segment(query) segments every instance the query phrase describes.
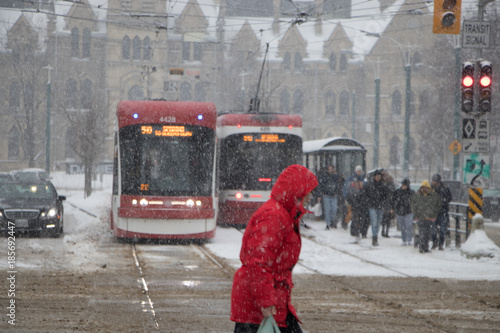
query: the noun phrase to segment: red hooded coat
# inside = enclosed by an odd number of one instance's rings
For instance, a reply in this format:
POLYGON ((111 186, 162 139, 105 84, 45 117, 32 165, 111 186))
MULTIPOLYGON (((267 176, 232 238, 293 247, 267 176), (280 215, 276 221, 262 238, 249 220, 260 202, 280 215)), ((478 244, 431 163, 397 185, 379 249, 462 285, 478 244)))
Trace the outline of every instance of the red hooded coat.
POLYGON ((298 165, 292 165, 285 169, 278 178, 271 192, 271 198, 254 213, 247 226, 243 236, 240 257, 243 266, 235 273, 233 284, 231 300, 231 320, 236 322, 260 324, 263 318, 261 309, 276 305, 277 313, 274 317, 279 326, 286 327, 286 317, 289 311, 296 317, 296 312, 291 303, 292 275, 292 270, 299 258, 301 247, 301 238, 299 228, 299 219, 305 212, 301 199, 318 185, 317 177, 305 167, 298 165))

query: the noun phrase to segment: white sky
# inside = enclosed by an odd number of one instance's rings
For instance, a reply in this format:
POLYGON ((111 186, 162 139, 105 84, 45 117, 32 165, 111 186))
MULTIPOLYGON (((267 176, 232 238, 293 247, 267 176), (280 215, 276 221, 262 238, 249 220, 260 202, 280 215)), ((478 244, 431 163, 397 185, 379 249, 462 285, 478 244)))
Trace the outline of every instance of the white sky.
MULTIPOLYGON (((500 250, 483 232, 470 238, 462 247, 473 253, 489 248, 488 252, 494 254, 495 258, 468 259, 454 246, 447 247, 444 251, 434 251, 428 254, 421 254, 413 247, 401 247, 400 233, 392 226, 390 233, 391 238, 379 237, 380 247, 371 247, 370 230, 367 239, 362 240, 360 244, 353 244, 353 239, 347 230, 337 229, 326 231, 324 222, 306 221, 311 229, 302 228, 303 242, 299 263, 294 270, 294 274, 312 274, 313 270, 318 274, 350 276, 379 276, 445 278, 464 280, 500 280, 500 250)), ((64 240, 67 247, 78 247, 71 250, 80 252, 83 264, 97 254, 91 242, 105 233, 109 233, 108 220, 111 197, 111 175, 105 175, 102 182, 98 179, 94 184, 97 189, 88 199, 83 199, 83 191, 70 189, 83 188, 83 175, 70 176, 63 173, 53 173, 52 180, 61 194, 69 195, 65 204, 66 213, 78 218, 78 226, 73 230, 67 230, 64 240), (84 213, 81 209, 97 214, 98 219, 84 213)), ((227 260, 235 268, 240 267, 239 254, 241 244, 242 232, 232 228, 218 228, 214 239, 206 245, 216 255, 227 260)), ((500 222, 485 222, 489 228, 500 228, 500 222)), ((82 263, 74 262, 75 267, 82 263)))

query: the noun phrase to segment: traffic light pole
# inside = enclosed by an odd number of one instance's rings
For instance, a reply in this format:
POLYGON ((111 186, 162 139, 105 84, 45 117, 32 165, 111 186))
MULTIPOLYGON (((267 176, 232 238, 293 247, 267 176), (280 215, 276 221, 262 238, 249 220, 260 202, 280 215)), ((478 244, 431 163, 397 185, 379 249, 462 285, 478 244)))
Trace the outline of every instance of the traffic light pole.
MULTIPOLYGON (((455 91, 454 129, 454 139, 460 141, 460 118, 461 120, 460 111, 460 101, 461 95, 460 90, 461 82, 460 84, 461 78, 461 49, 458 45, 455 49, 456 67, 456 81, 457 83, 455 91)), ((453 159, 453 180, 459 180, 460 154, 454 154, 453 159)))

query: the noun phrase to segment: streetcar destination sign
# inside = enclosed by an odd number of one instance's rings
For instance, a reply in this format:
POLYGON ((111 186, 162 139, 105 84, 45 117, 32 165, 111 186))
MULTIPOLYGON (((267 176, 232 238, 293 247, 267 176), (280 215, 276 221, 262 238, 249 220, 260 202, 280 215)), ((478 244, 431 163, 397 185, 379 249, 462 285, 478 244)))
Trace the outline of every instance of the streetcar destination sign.
POLYGON ((491 22, 487 21, 464 21, 462 27, 462 36, 463 34, 462 47, 465 48, 489 48, 490 46, 491 22))

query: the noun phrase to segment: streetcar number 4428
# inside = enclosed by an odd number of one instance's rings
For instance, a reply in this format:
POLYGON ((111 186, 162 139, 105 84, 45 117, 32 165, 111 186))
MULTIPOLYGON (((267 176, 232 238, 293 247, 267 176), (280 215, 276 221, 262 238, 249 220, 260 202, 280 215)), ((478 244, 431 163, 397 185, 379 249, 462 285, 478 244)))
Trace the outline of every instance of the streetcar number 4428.
POLYGON ((175 123, 176 121, 176 117, 172 116, 165 116, 160 118, 160 122, 171 123, 175 123))

